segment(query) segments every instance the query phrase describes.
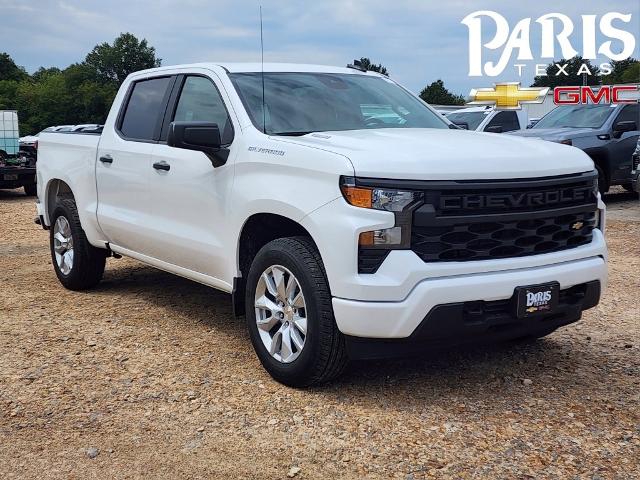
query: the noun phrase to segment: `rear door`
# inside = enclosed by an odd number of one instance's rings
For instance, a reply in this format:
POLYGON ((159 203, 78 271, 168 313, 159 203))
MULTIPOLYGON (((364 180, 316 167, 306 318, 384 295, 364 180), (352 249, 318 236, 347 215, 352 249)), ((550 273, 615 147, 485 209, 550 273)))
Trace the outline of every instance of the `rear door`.
POLYGON ((152 151, 159 138, 163 118, 170 93, 175 80, 175 76, 162 76, 133 82, 129 89, 114 128, 105 129, 101 137, 97 153, 96 172, 98 199, 97 215, 100 226, 111 244, 139 253, 148 254, 148 242, 153 233, 150 228, 151 200, 149 189, 149 178, 153 171, 151 159, 152 151))
POLYGON ((151 168, 150 191, 153 214, 152 222, 153 240, 150 245, 154 257, 177 266, 221 280, 228 280, 228 274, 225 270, 229 264, 229 242, 233 241, 227 226, 229 199, 233 178, 233 161, 236 151, 233 125, 227 107, 229 100, 217 76, 211 72, 200 74, 182 74, 177 80, 167 114, 160 142, 154 147, 152 163, 156 168, 151 168), (214 168, 209 158, 202 152, 171 147, 165 144, 169 123, 173 121, 200 121, 217 123, 221 134, 222 143, 231 150, 226 165, 214 168))

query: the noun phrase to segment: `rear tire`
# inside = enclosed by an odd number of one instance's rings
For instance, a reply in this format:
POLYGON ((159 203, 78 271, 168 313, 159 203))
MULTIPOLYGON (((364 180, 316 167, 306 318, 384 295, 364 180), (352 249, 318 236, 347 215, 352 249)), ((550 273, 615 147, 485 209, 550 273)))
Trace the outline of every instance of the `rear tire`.
POLYGON ((347 363, 347 355, 344 337, 338 329, 334 318, 331 295, 324 267, 319 254, 313 243, 307 237, 292 237, 273 240, 262 248, 253 260, 248 274, 245 300, 247 324, 251 340, 257 355, 263 366, 275 380, 292 387, 304 387, 329 381, 341 374, 347 363), (294 328, 300 317, 304 317, 304 328, 294 328), (258 307, 266 302, 270 307, 258 307), (287 338, 291 347, 285 348, 287 338), (294 285, 289 295, 289 285, 294 285))
POLYGON ((75 201, 69 197, 58 201, 51 218, 50 239, 51 257, 55 272, 59 280, 65 288, 78 291, 89 289, 97 285, 100 281, 104 273, 107 251, 93 246, 89 243, 80 222, 75 201))
POLYGON ((37 194, 37 185, 35 184, 30 184, 28 185, 24 185, 23 187, 26 195, 29 196, 36 196, 37 194))

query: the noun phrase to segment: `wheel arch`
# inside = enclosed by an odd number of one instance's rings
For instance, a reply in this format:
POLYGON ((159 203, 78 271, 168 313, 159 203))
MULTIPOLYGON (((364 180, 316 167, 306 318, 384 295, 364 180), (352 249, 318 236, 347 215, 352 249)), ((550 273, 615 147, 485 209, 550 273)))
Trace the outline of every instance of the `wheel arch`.
POLYGON ((45 190, 45 213, 47 224, 51 224, 51 215, 59 198, 71 198, 75 200, 75 198, 72 190, 68 183, 61 179, 53 178, 47 184, 45 190))
POLYGON ((240 231, 236 249, 237 276, 233 280, 233 287, 232 298, 234 314, 238 316, 244 315, 244 297, 248 272, 252 262, 259 250, 269 242, 279 238, 298 236, 309 238, 319 253, 319 249, 309 231, 298 222, 286 216, 272 213, 262 212, 253 214, 246 219, 240 231))

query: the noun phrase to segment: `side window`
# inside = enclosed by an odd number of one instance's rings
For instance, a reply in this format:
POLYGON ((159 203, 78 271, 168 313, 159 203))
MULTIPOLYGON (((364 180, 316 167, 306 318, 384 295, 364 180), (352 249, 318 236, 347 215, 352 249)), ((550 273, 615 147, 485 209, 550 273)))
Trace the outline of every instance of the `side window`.
POLYGON ((485 131, 488 127, 497 126, 501 126, 503 132, 507 132, 521 129, 516 112, 510 111, 503 111, 498 113, 494 117, 485 128, 485 131))
POLYGON ((640 105, 637 104, 633 105, 628 105, 624 107, 619 114, 615 122, 616 124, 623 121, 632 121, 636 122, 637 127, 640 127, 640 105))
POLYGON ((171 77, 163 77, 140 81, 135 83, 127 104, 126 109, 122 118, 120 127, 120 131, 125 137, 140 140, 155 140, 159 125, 166 108, 166 103, 165 98, 168 88, 171 83, 171 77))
POLYGON ((188 76, 185 80, 177 105, 173 121, 196 121, 217 123, 223 144, 231 143, 233 136, 233 129, 226 109, 223 101, 214 83, 208 78, 197 76, 188 76))

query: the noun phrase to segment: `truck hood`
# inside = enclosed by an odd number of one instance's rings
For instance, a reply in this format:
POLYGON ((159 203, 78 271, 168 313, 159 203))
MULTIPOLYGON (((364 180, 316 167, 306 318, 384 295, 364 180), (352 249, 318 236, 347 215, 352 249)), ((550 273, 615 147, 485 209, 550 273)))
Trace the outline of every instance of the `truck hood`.
POLYGON ((444 129, 395 129, 389 128, 317 133, 293 138, 276 137, 281 141, 331 151, 348 157, 351 161, 357 176, 402 179, 431 180, 456 180, 528 178, 561 175, 589 171, 594 168, 592 160, 581 150, 568 146, 500 134, 444 129))
POLYGON ((596 130, 589 128, 566 128, 535 129, 537 128, 511 132, 509 134, 511 135, 530 138, 536 138, 551 141, 558 141, 578 138, 580 137, 591 136, 595 135, 596 130))

